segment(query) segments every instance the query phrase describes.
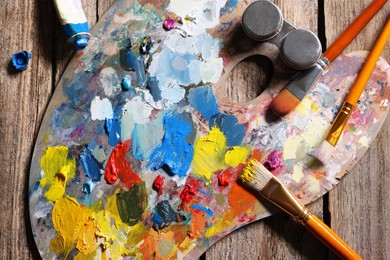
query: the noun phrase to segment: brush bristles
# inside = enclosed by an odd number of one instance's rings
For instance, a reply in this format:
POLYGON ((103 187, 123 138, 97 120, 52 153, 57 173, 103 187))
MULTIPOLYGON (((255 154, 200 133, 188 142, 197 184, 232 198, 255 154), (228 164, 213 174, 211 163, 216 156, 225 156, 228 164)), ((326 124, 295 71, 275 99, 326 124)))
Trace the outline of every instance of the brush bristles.
POLYGON ((301 101, 288 90, 287 89, 283 89, 272 101, 270 105, 270 108, 272 112, 281 117, 286 115, 297 107, 301 101))
POLYGON ((321 145, 317 148, 313 154, 314 157, 318 160, 325 165, 328 163, 332 156, 334 150, 334 146, 327 141, 325 141, 327 140, 323 141, 321 145))
POLYGON ((239 177, 243 182, 244 183, 253 188, 257 190, 262 190, 273 177, 272 173, 267 170, 261 163, 254 159, 250 159, 248 163, 239 177))

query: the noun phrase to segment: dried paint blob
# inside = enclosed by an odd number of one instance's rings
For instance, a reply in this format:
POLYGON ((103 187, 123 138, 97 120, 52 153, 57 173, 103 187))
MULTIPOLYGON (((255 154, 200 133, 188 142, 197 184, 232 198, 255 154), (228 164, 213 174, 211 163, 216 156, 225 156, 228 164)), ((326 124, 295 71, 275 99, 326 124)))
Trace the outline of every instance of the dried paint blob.
POLYGON ((163 28, 167 31, 169 31, 175 28, 176 26, 177 20, 175 19, 169 18, 169 17, 165 19, 163 23, 163 28))
POLYGON ((22 51, 14 54, 12 58, 12 64, 15 69, 21 71, 27 69, 27 68, 29 64, 29 60, 30 60, 32 56, 31 53, 30 53, 26 51, 22 51))
POLYGON ((153 188, 156 192, 157 190, 158 195, 161 195, 162 193, 162 187, 164 183, 165 179, 163 176, 160 175, 159 174, 153 182, 153 188))

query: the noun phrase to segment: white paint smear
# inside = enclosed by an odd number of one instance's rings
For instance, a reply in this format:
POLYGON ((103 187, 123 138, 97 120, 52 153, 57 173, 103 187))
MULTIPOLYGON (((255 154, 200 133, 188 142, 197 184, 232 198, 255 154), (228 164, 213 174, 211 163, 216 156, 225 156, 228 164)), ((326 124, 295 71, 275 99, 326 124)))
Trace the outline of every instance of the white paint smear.
POLYGON ((303 166, 299 164, 295 165, 294 164, 292 178, 295 182, 299 183, 302 178, 304 177, 303 170, 303 166))
POLYGON ((107 118, 111 119, 112 117, 113 119, 113 111, 111 103, 107 98, 100 99, 100 97, 99 96, 95 96, 95 97, 92 101, 90 109, 91 115, 91 119, 94 120, 104 120, 107 118))
POLYGON ((126 103, 124 107, 124 110, 121 122, 121 136, 123 140, 127 140, 131 138, 135 123, 139 124, 143 124, 149 122, 149 116, 151 115, 153 108, 149 104, 145 103, 141 97, 137 96, 131 100, 126 103))

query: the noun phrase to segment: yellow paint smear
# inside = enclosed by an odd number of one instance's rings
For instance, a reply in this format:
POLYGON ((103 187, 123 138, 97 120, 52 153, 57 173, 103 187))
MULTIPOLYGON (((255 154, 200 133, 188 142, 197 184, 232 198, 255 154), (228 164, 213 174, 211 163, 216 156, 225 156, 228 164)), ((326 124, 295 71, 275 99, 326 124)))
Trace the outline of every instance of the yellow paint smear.
POLYGON ((212 174, 216 171, 225 168, 225 163, 223 159, 226 148, 226 138, 223 133, 219 128, 213 127, 210 131, 207 136, 199 138, 195 143, 194 151, 193 166, 193 170, 196 175, 203 177, 210 180, 212 174))
POLYGON ((54 202, 60 198, 64 195, 66 186, 66 182, 70 179, 74 177, 76 168, 76 163, 75 159, 68 159, 68 147, 64 146, 58 146, 54 147, 50 147, 46 149, 45 153, 42 157, 40 163, 41 169, 43 170, 44 174, 40 181, 40 185, 48 189, 45 194, 45 196, 49 201, 54 202))
POLYGON ((234 146, 233 148, 228 151, 227 152, 225 155, 225 162, 230 166, 234 168, 235 168, 241 163, 245 163, 250 153, 250 149, 246 148, 248 147, 234 146))
POLYGON ((65 260, 76 244, 76 248, 83 254, 86 255, 91 254, 97 250, 97 241, 95 235, 97 231, 96 229, 97 225, 94 219, 94 213, 84 206, 80 206, 76 199, 66 195, 57 200, 52 211, 52 219, 54 228, 57 232, 57 236, 50 243, 50 249, 57 254, 62 255, 65 260))

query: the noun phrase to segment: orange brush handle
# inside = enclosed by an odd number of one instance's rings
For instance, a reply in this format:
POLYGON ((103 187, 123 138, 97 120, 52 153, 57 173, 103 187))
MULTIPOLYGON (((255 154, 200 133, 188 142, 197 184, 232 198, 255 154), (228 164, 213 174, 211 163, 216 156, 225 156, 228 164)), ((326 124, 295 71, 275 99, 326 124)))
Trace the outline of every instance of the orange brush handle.
POLYGON ((311 214, 309 218, 305 223, 305 227, 314 235, 324 244, 336 254, 343 259, 361 259, 363 258, 359 255, 351 248, 333 231, 330 228, 314 215, 311 214))
POLYGON ((369 55, 366 60, 354 84, 351 88, 345 100, 345 102, 355 105, 359 99, 376 65, 376 63, 380 56, 383 50, 390 35, 390 19, 388 19, 385 26, 375 44, 369 55))
POLYGON ((331 62, 343 51, 356 36, 365 26, 387 1, 388 0, 374 0, 363 12, 363 13, 359 15, 335 41, 331 44, 327 50, 323 55, 325 57, 331 62))

